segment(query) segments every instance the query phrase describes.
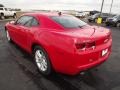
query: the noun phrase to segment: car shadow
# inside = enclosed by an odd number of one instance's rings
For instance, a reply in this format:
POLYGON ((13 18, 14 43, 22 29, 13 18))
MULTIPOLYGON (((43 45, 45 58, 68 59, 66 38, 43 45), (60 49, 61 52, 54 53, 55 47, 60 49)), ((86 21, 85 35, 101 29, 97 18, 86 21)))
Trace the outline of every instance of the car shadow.
POLYGON ((37 89, 48 90, 54 89, 57 90, 82 90, 87 87, 90 90, 95 90, 93 89, 102 90, 111 90, 111 87, 108 86, 104 83, 106 83, 104 79, 99 74, 99 66, 97 71, 97 69, 93 69, 86 71, 85 72, 75 76, 71 76, 65 75, 58 73, 53 73, 52 75, 48 76, 44 76, 41 74, 39 72, 35 65, 32 57, 22 49, 15 44, 13 43, 12 43, 8 45, 8 49, 13 57, 15 58, 14 61, 18 64, 20 68, 23 72, 29 79, 27 82, 27 83, 34 82, 34 86, 35 85, 39 88, 37 89))

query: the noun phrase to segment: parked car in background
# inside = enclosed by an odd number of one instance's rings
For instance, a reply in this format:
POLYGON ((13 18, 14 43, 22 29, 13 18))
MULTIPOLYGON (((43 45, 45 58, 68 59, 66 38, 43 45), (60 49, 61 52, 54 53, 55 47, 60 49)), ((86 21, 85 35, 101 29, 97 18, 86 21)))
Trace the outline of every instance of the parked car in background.
POLYGON ((102 22, 105 22, 106 20, 109 16, 110 15, 106 13, 102 13, 100 16, 100 13, 98 13, 94 15, 88 17, 88 21, 91 22, 97 22, 98 17, 101 17, 102 18, 102 22))
POLYGON ((107 27, 108 26, 110 25, 120 27, 120 15, 117 15, 111 18, 107 18, 106 23, 107 27))
POLYGON ((5 17, 11 17, 16 18, 16 12, 15 11, 11 11, 7 8, 3 7, 0 7, 0 19, 5 19, 5 17))
POLYGON ((75 16, 79 18, 83 18, 87 15, 86 14, 85 12, 76 12, 76 15, 75 16))
POLYGON ((90 17, 91 15, 95 15, 97 13, 101 13, 99 11, 93 10, 95 11, 90 11, 89 13, 90 17))
POLYGON ((5 27, 6 35, 9 42, 12 41, 14 42, 32 55, 34 56, 34 60, 38 69, 41 73, 45 75, 49 75, 52 71, 60 72, 65 74, 74 75, 78 74, 82 71, 87 70, 101 64, 102 63, 107 60, 111 52, 112 39, 110 30, 106 28, 94 26, 91 26, 77 18, 71 15, 54 13, 27 13, 29 14, 25 14, 18 19, 18 20, 7 23, 5 27))

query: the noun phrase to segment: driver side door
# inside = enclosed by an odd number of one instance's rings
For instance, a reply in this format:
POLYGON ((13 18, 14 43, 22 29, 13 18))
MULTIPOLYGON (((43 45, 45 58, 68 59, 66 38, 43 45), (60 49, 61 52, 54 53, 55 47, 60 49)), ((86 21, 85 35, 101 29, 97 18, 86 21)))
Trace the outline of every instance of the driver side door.
POLYGON ((31 22, 31 20, 34 18, 30 16, 23 16, 19 18, 15 23, 12 28, 14 28, 12 30, 12 34, 14 34, 13 37, 14 41, 20 46, 25 49, 27 47, 25 47, 28 43, 28 35, 30 30, 28 29, 30 29, 29 26, 31 22))

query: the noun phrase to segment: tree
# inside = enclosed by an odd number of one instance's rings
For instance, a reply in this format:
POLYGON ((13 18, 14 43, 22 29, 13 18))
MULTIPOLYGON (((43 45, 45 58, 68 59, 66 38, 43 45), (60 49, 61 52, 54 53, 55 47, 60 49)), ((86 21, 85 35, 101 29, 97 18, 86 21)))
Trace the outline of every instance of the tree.
POLYGON ((4 5, 2 4, 0 4, 0 7, 4 7, 4 5))

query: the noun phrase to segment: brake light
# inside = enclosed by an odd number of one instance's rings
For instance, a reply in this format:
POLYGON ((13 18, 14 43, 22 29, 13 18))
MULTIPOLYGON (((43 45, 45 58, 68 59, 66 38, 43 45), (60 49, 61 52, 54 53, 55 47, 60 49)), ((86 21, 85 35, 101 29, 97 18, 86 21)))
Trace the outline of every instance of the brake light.
POLYGON ((88 42, 90 43, 86 43, 86 48, 94 48, 95 46, 95 42, 88 42))
POLYGON ((75 44, 77 49, 81 50, 85 50, 85 45, 86 47, 85 43, 79 43, 75 44))
POLYGON ((79 43, 75 44, 77 49, 80 50, 84 51, 87 50, 91 50, 95 49, 95 45, 96 47, 95 42, 87 42, 85 43, 79 43))

